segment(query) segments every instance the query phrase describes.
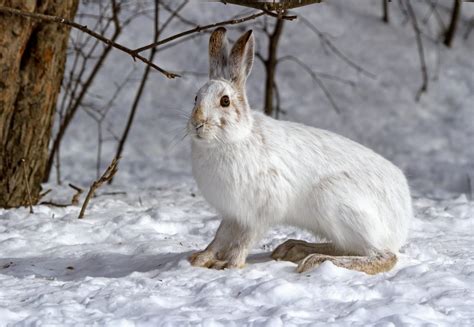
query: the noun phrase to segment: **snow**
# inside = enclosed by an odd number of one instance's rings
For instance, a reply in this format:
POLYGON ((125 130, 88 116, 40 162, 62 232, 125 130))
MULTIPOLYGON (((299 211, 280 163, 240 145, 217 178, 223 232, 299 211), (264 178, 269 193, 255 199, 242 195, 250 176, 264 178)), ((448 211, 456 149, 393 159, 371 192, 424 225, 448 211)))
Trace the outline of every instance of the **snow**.
POLYGON ((190 253, 207 245, 217 228, 219 219, 199 195, 191 183, 181 183, 166 189, 143 189, 123 195, 100 195, 94 199, 85 219, 78 220, 79 207, 58 208, 38 205, 32 215, 26 208, 0 211, 0 325, 16 324, 20 326, 41 325, 81 325, 140 326, 197 325, 210 326, 253 325, 264 326, 370 324, 385 326, 406 324, 469 325, 474 324, 474 250, 472 239, 474 224, 474 203, 463 196, 449 200, 415 199, 416 217, 413 223, 410 239, 395 269, 387 273, 373 276, 336 267, 328 261, 309 273, 297 274, 293 263, 272 261, 269 257, 270 250, 288 237, 311 239, 307 233, 285 226, 272 229, 254 249, 245 269, 220 271, 191 267, 186 258, 190 253))
MULTIPOLYGON (((87 210, 85 219, 78 220, 79 206, 61 208, 42 205, 34 206, 34 215, 26 208, 0 210, 0 326, 85 325, 130 326, 216 326, 373 325, 382 326, 415 325, 474 326, 474 203, 469 192, 474 170, 474 112, 473 37, 465 41, 457 38, 453 49, 448 50, 425 40, 431 77, 436 74, 436 60, 441 60, 437 80, 430 80, 429 92, 417 103, 413 98, 421 82, 413 33, 395 6, 391 12, 393 21, 388 27, 380 22, 380 1, 361 1, 328 1, 324 4, 307 7, 302 12, 322 30, 346 53, 377 76, 374 80, 365 77, 324 51, 319 40, 298 22, 285 24, 288 30, 282 40, 281 55, 296 55, 317 71, 332 74, 354 82, 355 86, 326 81, 343 113, 337 115, 321 92, 299 68, 288 61, 277 68, 285 118, 336 131, 369 146, 395 162, 407 171, 413 189, 415 213, 408 241, 395 268, 390 272, 373 276, 336 267, 328 262, 308 273, 298 274, 293 263, 272 261, 268 256, 276 246, 290 238, 319 241, 306 232, 287 226, 274 227, 254 248, 244 269, 219 271, 191 267, 185 258, 193 252, 204 248, 212 238, 220 221, 216 213, 202 198, 190 174, 188 139, 180 141, 185 120, 181 117, 190 111, 196 91, 206 78, 192 75, 170 82, 155 72, 151 76, 113 185, 100 189, 87 210)), ((81 112, 69 131, 61 149, 63 180, 86 188, 95 177, 96 131, 91 119, 81 112)), ((208 37, 204 36, 159 55, 158 60, 165 68, 206 72, 208 59, 204 56, 208 37)), ((94 93, 105 98, 113 92, 112 83, 119 83, 133 64, 128 56, 113 51, 110 61, 94 86, 94 93)), ((204 23, 240 12, 240 8, 210 3, 192 2, 182 15, 204 23)), ((116 134, 121 133, 135 90, 132 84, 118 95, 106 126, 116 134)), ((131 46, 145 45, 152 36, 143 32, 150 22, 145 20, 135 25, 119 40, 131 46)), ((262 102, 262 68, 257 62, 248 86, 251 105, 258 109, 262 102)), ((44 187, 54 189, 45 199, 63 203, 69 202, 73 193, 70 188, 49 183, 44 187)), ((115 141, 106 133, 102 161, 103 169, 115 151, 115 141)), ((466 3, 464 17, 470 17, 473 7, 466 3)), ((168 33, 185 29, 185 25, 176 25, 168 33)), ((258 49, 264 49, 266 43, 257 37, 258 49)), ((136 62, 137 77, 143 66, 136 62)), ((232 39, 238 35, 234 28, 230 32, 232 39)))

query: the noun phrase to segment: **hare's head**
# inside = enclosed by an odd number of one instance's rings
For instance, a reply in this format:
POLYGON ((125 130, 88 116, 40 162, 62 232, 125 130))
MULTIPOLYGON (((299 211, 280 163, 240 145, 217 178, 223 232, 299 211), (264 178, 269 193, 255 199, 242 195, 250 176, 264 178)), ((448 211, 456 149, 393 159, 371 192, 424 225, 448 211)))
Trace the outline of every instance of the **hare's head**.
POLYGON ((254 56, 254 38, 251 30, 243 34, 236 42, 233 47, 229 50, 226 34, 226 29, 221 27, 212 32, 209 43, 209 81, 201 87, 197 94, 193 111, 188 124, 188 130, 195 141, 209 145, 234 142, 243 138, 251 133, 252 123, 252 117, 246 95, 245 84, 252 67, 254 56))

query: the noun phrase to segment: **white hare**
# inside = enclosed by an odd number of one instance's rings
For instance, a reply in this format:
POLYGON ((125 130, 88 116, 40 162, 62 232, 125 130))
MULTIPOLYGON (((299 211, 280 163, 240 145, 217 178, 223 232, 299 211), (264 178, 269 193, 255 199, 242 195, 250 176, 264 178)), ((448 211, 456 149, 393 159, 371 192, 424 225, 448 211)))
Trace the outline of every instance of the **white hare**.
POLYGON ((276 120, 251 110, 247 101, 245 84, 254 60, 254 39, 252 31, 245 32, 229 50, 224 28, 218 28, 211 35, 209 44, 210 80, 199 90, 187 129, 192 137, 192 169, 197 184, 204 197, 222 216, 222 221, 213 240, 205 250, 193 254, 189 259, 192 265, 217 269, 243 267, 250 248, 270 227, 279 224, 287 224, 304 228, 325 239, 328 243, 313 244, 302 241, 290 240, 277 247, 272 254, 273 259, 297 262, 299 272, 308 270, 327 260, 332 261, 335 265, 372 274, 389 270, 394 266, 397 260, 396 254, 406 239, 409 222, 412 216, 411 197, 405 176, 395 165, 366 147, 333 133, 296 123, 276 120))

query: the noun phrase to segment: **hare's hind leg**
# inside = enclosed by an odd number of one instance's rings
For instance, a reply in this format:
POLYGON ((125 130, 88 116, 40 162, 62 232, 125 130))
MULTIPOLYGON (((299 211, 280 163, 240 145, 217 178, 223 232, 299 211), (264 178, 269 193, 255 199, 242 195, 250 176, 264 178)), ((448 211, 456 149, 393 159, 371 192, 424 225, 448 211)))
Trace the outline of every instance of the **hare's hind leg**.
POLYGON ((367 256, 333 256, 315 253, 307 256, 298 264, 297 271, 301 273, 305 272, 318 266, 325 261, 331 261, 334 265, 348 269, 364 272, 371 275, 391 270, 395 265, 397 261, 397 256, 393 253, 389 251, 380 251, 374 250, 373 253, 367 256))
POLYGON ((320 254, 333 256, 342 255, 343 253, 336 249, 332 243, 311 243, 304 241, 300 240, 290 239, 281 244, 272 252, 271 257, 276 260, 290 261, 297 263, 311 254, 320 254))

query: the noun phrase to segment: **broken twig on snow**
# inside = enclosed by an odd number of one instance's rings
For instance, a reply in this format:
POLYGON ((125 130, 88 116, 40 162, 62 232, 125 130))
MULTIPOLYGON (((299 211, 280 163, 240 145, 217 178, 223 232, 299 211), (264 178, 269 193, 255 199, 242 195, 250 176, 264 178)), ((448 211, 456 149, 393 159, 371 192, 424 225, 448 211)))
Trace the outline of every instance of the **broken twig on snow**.
POLYGON ((114 158, 110 165, 107 168, 101 177, 92 183, 85 199, 79 215, 78 218, 81 219, 84 217, 85 211, 90 200, 93 196, 96 190, 100 187, 106 182, 113 178, 113 177, 116 173, 118 169, 119 158, 114 158))

